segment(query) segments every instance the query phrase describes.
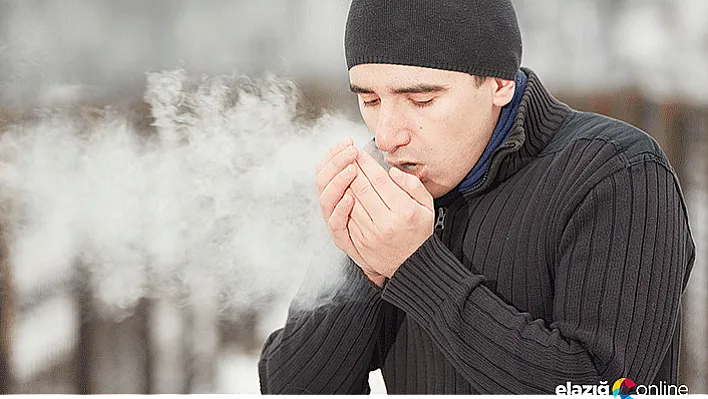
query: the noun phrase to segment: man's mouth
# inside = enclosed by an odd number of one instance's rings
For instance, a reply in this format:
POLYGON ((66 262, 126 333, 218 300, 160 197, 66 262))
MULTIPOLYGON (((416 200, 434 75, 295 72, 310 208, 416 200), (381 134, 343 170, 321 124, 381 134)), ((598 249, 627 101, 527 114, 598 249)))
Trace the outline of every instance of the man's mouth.
POLYGON ((391 166, 395 167, 404 172, 415 176, 419 178, 422 182, 426 178, 427 172, 426 174, 426 169, 423 164, 415 163, 404 162, 402 163, 396 163, 391 166))
POLYGON ((410 173, 415 173, 415 171, 419 170, 422 165, 421 164, 411 163, 403 163, 401 164, 394 165, 394 166, 405 172, 410 173))

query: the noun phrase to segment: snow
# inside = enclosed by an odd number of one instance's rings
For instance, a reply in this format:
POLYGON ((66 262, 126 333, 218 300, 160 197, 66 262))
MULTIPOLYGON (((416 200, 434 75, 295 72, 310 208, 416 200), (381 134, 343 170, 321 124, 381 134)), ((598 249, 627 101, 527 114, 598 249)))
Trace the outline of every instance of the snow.
POLYGON ((47 301, 32 312, 21 315, 17 322, 12 347, 12 356, 14 375, 19 383, 29 382, 36 373, 45 369, 49 365, 66 356, 74 349, 76 339, 78 315, 73 298, 68 295, 62 295, 47 301))

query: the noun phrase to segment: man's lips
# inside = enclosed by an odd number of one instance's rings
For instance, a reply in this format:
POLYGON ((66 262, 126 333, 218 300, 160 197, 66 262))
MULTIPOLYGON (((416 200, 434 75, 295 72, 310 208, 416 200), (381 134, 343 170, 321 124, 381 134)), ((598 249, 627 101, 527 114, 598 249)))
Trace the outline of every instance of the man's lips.
POLYGON ((393 166, 397 167, 403 171, 408 171, 412 172, 418 169, 422 166, 421 164, 413 163, 405 162, 407 163, 394 164, 393 166))
POLYGON ((406 173, 414 175, 422 180, 426 174, 425 171, 424 165, 419 163, 411 162, 402 162, 390 162, 391 165, 406 173))
POLYGON ((422 164, 416 162, 408 161, 398 161, 386 160, 386 162, 392 166, 396 167, 400 169, 413 168, 418 167, 422 164))
POLYGON ((418 164, 420 163, 412 161, 404 160, 395 160, 387 158, 385 158, 385 161, 391 165, 397 167, 401 165, 412 164, 418 164))

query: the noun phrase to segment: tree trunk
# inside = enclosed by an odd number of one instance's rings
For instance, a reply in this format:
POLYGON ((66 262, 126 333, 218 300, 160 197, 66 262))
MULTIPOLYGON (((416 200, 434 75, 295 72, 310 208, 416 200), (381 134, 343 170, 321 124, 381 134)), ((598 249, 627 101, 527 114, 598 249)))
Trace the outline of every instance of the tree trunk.
POLYGON ((194 314, 194 310, 190 304, 182 309, 183 322, 182 337, 182 347, 184 372, 183 385, 180 394, 191 394, 194 386, 195 372, 194 373, 195 362, 193 350, 194 344, 194 331, 195 327, 194 314))
POLYGON ((93 304, 93 297, 90 282, 90 276, 88 270, 80 263, 76 265, 77 275, 77 304, 79 311, 78 336, 78 340, 75 353, 76 377, 76 393, 86 395, 96 393, 92 378, 92 370, 95 369, 94 362, 95 334, 97 330, 96 325, 97 316, 93 304))
MULTIPOLYGON (((691 151, 686 142, 690 127, 687 119, 690 115, 686 107, 675 104, 663 104, 659 107, 658 120, 654 136, 666 154, 678 176, 685 196, 689 194, 695 188, 690 185, 692 180, 687 168, 692 166, 692 161, 695 157, 691 155, 691 151)), ((694 347, 695 343, 691 337, 696 335, 694 323, 695 318, 701 316, 692 311, 690 304, 691 299, 689 291, 688 295, 683 295, 682 302, 682 338, 680 356, 679 375, 680 383, 688 385, 691 389, 698 371, 696 367, 698 363, 694 347)), ((701 248, 699 242, 697 250, 701 248)))
POLYGON ((155 388, 153 371, 155 363, 152 337, 150 332, 151 322, 151 313, 152 305, 151 300, 145 298, 141 298, 138 303, 136 310, 136 316, 140 325, 140 343, 143 347, 143 379, 142 394, 151 394, 155 393, 155 388))
POLYGON ((11 367, 11 356, 12 346, 13 324, 15 308, 15 300, 14 289, 12 281, 12 273, 9 255, 9 247, 8 243, 9 235, 7 231, 8 226, 4 223, 0 224, 0 396, 11 393, 13 381, 13 375, 11 367))
POLYGON ((202 393, 212 393, 214 389, 215 365, 219 345, 218 316, 212 308, 191 304, 183 308, 184 325, 182 346, 183 346, 185 373, 184 383, 182 391, 183 394, 202 393))
MULTIPOLYGON (((698 323, 703 339, 697 346, 697 350, 705 351, 708 346, 708 301, 697 304, 697 308, 701 310, 702 315, 699 315, 698 323)), ((708 114, 708 109, 703 109, 700 116, 700 136, 702 143, 702 149, 701 154, 704 160, 708 160, 708 114)), ((708 394, 708 364, 703 363, 698 370, 700 381, 696 381, 702 385, 702 391, 697 393, 708 394)), ((703 255, 701 264, 694 266, 694 270, 698 270, 705 275, 707 273, 706 268, 706 259, 708 240, 705 240, 696 244, 698 248, 702 250, 703 255)), ((708 184, 705 176, 708 176, 708 161, 703 164, 703 187, 704 195, 708 196, 708 184)), ((705 212, 703 219, 699 222, 705 230, 708 225, 708 212, 705 212)), ((708 292, 708 278, 704 278, 705 284, 696 288, 699 290, 703 290, 703 292, 708 292)))

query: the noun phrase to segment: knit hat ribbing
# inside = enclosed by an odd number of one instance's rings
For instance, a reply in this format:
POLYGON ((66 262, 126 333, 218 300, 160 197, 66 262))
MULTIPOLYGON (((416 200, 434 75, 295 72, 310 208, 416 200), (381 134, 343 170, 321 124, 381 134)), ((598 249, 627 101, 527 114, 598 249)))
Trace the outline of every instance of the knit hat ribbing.
POLYGON ((345 48, 347 64, 349 69, 358 64, 377 63, 409 65, 463 72, 479 76, 488 76, 513 80, 520 66, 522 51, 522 40, 515 11, 510 0, 353 0, 350 7, 345 34, 345 48))

